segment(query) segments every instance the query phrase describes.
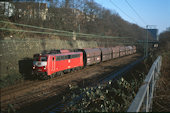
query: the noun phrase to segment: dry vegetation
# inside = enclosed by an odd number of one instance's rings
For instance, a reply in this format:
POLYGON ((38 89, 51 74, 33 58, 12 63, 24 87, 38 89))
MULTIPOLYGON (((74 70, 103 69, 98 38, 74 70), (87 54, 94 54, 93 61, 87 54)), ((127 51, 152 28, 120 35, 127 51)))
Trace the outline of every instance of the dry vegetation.
POLYGON ((67 97, 63 96, 65 102, 66 99, 67 101, 71 99, 71 101, 69 105, 65 108, 65 111, 69 111, 88 112, 101 112, 99 111, 106 112, 123 112, 127 111, 128 108, 136 94, 144 79, 151 66, 152 62, 151 59, 148 59, 141 63, 140 63, 127 73, 122 75, 124 76, 123 77, 116 80, 117 81, 111 80, 105 84, 101 84, 97 86, 99 87, 93 87, 79 88, 72 90, 70 90, 71 94, 71 95, 66 98, 67 97), (79 98, 80 94, 82 97, 82 98, 75 101, 76 99, 74 98, 79 98))
MULTIPOLYGON (((34 0, 31 0, 31 2, 28 2, 28 0, 11 0, 11 5, 12 3, 15 7, 15 13, 10 17, 9 18, 11 22, 36 26, 55 29, 68 31, 73 32, 78 32, 82 33, 103 35, 111 36, 128 37, 132 37, 135 39, 141 39, 145 38, 145 29, 135 24, 131 23, 128 22, 122 19, 116 11, 112 11, 105 8, 100 5, 93 0, 44 0, 47 4, 43 3, 40 4, 34 0), (47 6, 48 3, 49 6, 47 6)), ((30 29, 31 30, 36 31, 34 28, 30 29)), ((26 30, 24 29, 26 28, 22 27, 20 28, 26 30)), ((44 32, 44 29, 40 31, 44 32)))
POLYGON ((163 58, 162 64, 161 75, 159 81, 157 82, 157 86, 156 95, 154 96, 153 111, 156 112, 169 112, 170 110, 170 81, 169 83, 170 79, 170 31, 167 31, 163 33, 160 36, 161 40, 160 38, 160 43, 159 54, 161 54, 163 58))

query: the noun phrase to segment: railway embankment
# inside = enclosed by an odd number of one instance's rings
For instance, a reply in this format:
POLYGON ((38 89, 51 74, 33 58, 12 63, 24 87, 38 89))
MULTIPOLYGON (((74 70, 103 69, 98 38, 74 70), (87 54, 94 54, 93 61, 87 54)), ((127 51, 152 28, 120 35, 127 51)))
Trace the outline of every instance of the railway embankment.
POLYGON ((73 48, 71 49, 78 48, 91 48, 103 46, 102 43, 95 41, 75 40, 60 40, 59 37, 51 38, 43 38, 39 37, 29 38, 23 38, 7 37, 9 38, 0 39, 0 48, 1 46, 0 55, 0 65, 1 63, 0 70, 1 74, 0 79, 1 80, 0 87, 5 87, 10 85, 15 84, 16 81, 25 79, 30 78, 31 73, 32 75, 32 70, 33 54, 40 53, 44 51, 46 51, 54 49, 68 49, 73 48))
MULTIPOLYGON (((126 111, 129 105, 130 105, 145 77, 145 76, 149 70, 151 65, 153 62, 151 58, 149 58, 145 60, 136 65, 130 70, 126 73, 122 74, 122 77, 116 80, 111 80, 108 82, 101 84, 102 83, 97 81, 108 77, 106 73, 102 74, 103 77, 99 76, 96 78, 92 78, 90 77, 84 80, 77 83, 73 83, 68 86, 66 90, 62 91, 59 95, 53 96, 52 98, 48 98, 42 101, 33 103, 20 109, 19 112, 21 112, 25 110, 29 112, 34 112, 30 110, 30 108, 34 108, 35 112, 44 112, 71 111, 81 111, 85 112, 85 111, 89 112, 96 111, 94 112, 100 111, 115 112, 126 111), (40 108, 39 103, 41 103, 41 107, 40 108)), ((118 70, 124 67, 124 66, 120 67, 115 70, 118 70)), ((123 61, 122 59, 116 59, 120 61, 117 62, 123 61)))
POLYGON ((1 106, 3 110, 8 109, 8 105, 13 105, 13 108, 18 109, 24 108, 30 111, 26 108, 31 108, 28 106, 31 106, 35 109, 30 109, 33 110, 37 110, 33 107, 35 105, 38 109, 40 106, 38 107, 37 103, 42 103, 42 100, 44 105, 49 106, 46 104, 50 104, 48 99, 53 97, 52 101, 53 100, 57 100, 52 102, 55 102, 62 97, 60 97, 60 95, 64 95, 70 92, 64 92, 67 91, 71 91, 67 89, 71 86, 74 90, 74 87, 82 87, 93 86, 97 84, 100 80, 105 78, 108 74, 114 71, 117 71, 118 69, 123 67, 136 60, 141 57, 139 54, 135 54, 129 56, 123 57, 98 64, 92 66, 88 66, 88 67, 82 70, 76 72, 72 72, 67 74, 65 74, 62 76, 56 77, 52 79, 41 81, 43 80, 26 80, 10 87, 4 88, 1 91, 1 101, 2 105, 1 106), (58 99, 53 99, 56 98, 58 99))

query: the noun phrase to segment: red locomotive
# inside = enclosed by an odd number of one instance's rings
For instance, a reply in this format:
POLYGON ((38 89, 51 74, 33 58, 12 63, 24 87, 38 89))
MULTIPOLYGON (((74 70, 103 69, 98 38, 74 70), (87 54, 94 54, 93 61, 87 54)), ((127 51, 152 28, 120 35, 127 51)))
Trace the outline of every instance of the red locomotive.
POLYGON ((34 73, 42 78, 46 79, 50 77, 54 77, 54 75, 59 75, 63 72, 65 73, 69 72, 74 69, 82 68, 84 66, 83 61, 83 53, 81 52, 60 52, 62 53, 50 54, 52 53, 42 54, 36 54, 34 55, 33 68, 34 73))
POLYGON ((53 50, 48 53, 39 54, 35 54, 34 56, 33 67, 33 73, 44 79, 46 79, 50 77, 52 78, 53 77, 56 75, 61 75, 62 72, 66 73, 71 71, 74 70, 80 69, 86 66, 91 65, 105 61, 112 60, 110 59, 118 58, 123 56, 132 54, 136 53, 136 46, 115 46, 117 47, 105 48, 96 48, 80 49, 76 49, 72 52, 68 50, 53 50))

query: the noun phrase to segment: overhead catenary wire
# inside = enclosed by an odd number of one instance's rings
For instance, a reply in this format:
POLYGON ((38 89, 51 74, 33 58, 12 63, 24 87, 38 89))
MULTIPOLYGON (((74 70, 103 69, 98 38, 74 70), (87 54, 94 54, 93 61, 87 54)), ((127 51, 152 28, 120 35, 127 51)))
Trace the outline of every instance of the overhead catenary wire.
POLYGON ((70 33, 71 32, 59 30, 48 28, 41 27, 29 25, 16 23, 7 21, 0 21, 0 23, 13 24, 14 25, 26 27, 38 29, 48 30, 53 31, 62 32, 66 33, 70 33))
POLYGON ((135 13, 139 18, 145 25, 146 26, 147 25, 143 18, 138 14, 138 13, 132 6, 128 1, 129 0, 125 0, 125 1, 128 5, 135 13))
MULTIPOLYGON (((28 38, 23 38, 25 39, 20 40, 22 39, 8 40, 0 40, 0 43, 13 43, 18 42, 16 43, 20 42, 18 43, 23 43, 26 42, 24 43, 28 42, 32 42, 30 43, 34 42, 32 43, 36 42, 35 43, 39 42, 43 42, 43 40, 24 40, 26 39, 30 39, 28 38)), ((125 41, 121 42, 116 42, 116 44, 139 44, 139 42, 132 42, 128 41, 124 42, 125 41)), ((102 43, 107 43, 104 41, 102 41, 102 43)), ((109 42, 110 44, 115 42, 109 42)), ((50 42, 53 43, 57 43, 55 42, 50 42)))
MULTIPOLYGON (((17 29, 5 28, 0 28, 0 30, 12 31, 21 32, 27 32, 31 33, 46 34, 54 35, 63 36, 73 36, 73 32, 63 31, 64 30, 59 30, 48 28, 46 28, 35 26, 23 24, 21 24, 5 21, 0 21, 0 23, 12 24, 20 26, 32 28, 39 29, 54 31, 58 32, 59 33, 49 32, 34 31, 22 30, 17 29)), ((110 38, 114 39, 123 38, 121 39, 126 38, 132 38, 130 37, 120 37, 106 36, 91 34, 77 33, 75 33, 75 35, 80 37, 95 38, 110 38)))
MULTIPOLYGON (((40 27, 36 26, 29 25, 16 23, 12 22, 4 21, 0 21, 0 23, 14 24, 14 25, 26 27, 38 29, 48 30, 53 31, 64 33, 67 33, 71 35, 73 34, 73 32, 66 31, 53 29, 49 28, 40 27)), ((75 33, 77 35, 82 35, 80 36, 84 35, 89 36, 93 36, 95 35, 93 34, 89 34, 79 33, 75 33)), ((96 35, 94 36, 99 36, 100 35, 96 35)), ((111 37, 113 36, 108 36, 111 37)))
MULTIPOLYGON (((35 31, 21 30, 16 29, 4 28, 0 28, 0 30, 10 31, 21 32, 33 33, 40 34, 45 34, 52 35, 63 36, 67 36, 71 37, 74 35, 72 34, 65 34, 57 33, 45 32, 35 31)), ((105 38, 118 39, 123 38, 121 39, 128 38, 132 38, 130 37, 119 37, 105 36, 94 35, 86 36, 81 36, 80 34, 80 37, 93 38, 105 38)))
POLYGON ((134 22, 137 23, 135 20, 126 13, 113 2, 111 1, 113 0, 110 0, 110 3, 116 7, 118 9, 125 15, 134 22))
POLYGON ((44 34, 54 35, 65 36, 71 36, 73 35, 69 35, 56 33, 45 32, 35 31, 21 30, 17 29, 5 28, 0 28, 0 30, 12 31, 19 32, 26 32, 31 33, 44 34))

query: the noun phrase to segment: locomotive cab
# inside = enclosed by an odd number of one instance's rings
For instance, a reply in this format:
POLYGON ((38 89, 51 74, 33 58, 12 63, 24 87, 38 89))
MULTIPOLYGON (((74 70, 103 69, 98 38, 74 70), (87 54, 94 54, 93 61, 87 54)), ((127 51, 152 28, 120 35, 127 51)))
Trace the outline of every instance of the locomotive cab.
POLYGON ((48 56, 44 55, 39 54, 39 56, 38 54, 34 55, 33 60, 33 68, 34 74, 37 74, 35 75, 45 73, 47 70, 46 65, 47 67, 47 57, 48 56))

